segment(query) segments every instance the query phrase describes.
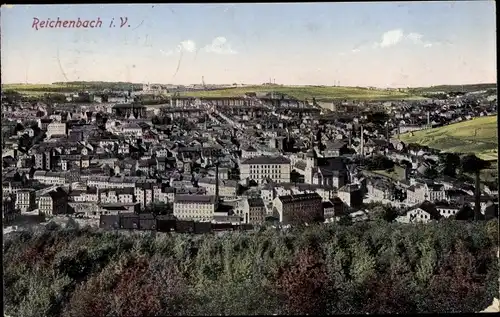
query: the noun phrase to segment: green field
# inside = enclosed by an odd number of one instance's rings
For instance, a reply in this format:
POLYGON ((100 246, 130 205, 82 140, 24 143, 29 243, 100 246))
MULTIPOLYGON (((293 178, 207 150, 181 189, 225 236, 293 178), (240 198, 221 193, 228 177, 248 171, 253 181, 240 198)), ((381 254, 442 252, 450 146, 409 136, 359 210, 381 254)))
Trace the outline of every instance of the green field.
MULTIPOLYGON (((200 91, 188 91, 179 93, 181 96, 202 97, 237 97, 249 92, 264 93, 274 92, 284 94, 300 100, 316 98, 316 100, 334 100, 338 99, 355 100, 372 100, 376 101, 395 100, 412 100, 425 99, 422 94, 438 91, 470 91, 496 88, 496 84, 480 84, 476 85, 452 86, 438 86, 406 89, 405 91, 398 91, 376 90, 360 87, 307 86, 302 86, 260 85, 200 91)), ((41 84, 8 84, 2 85, 2 90, 14 90, 25 95, 35 96, 46 93, 56 93, 73 92, 78 90, 127 89, 142 89, 142 84, 122 82, 69 82, 65 83, 41 84)))
POLYGON ((33 96, 38 96, 47 93, 65 93, 86 90, 92 91, 93 90, 99 90, 108 89, 112 90, 125 89, 129 89, 133 86, 133 89, 142 89, 142 84, 138 84, 122 82, 70 82, 66 83, 38 84, 2 84, 2 91, 15 91, 24 95, 33 96))
POLYGON ((446 126, 433 129, 418 131, 401 135, 400 138, 404 143, 415 143, 438 149, 443 151, 461 153, 474 153, 483 159, 492 161, 498 159, 497 116, 490 116, 473 119, 469 121, 457 123, 446 126))
POLYGON ((425 93, 440 92, 454 92, 458 91, 469 92, 492 89, 497 89, 497 83, 488 83, 484 84, 478 84, 456 85, 442 85, 427 87, 411 88, 408 90, 417 94, 425 93))
POLYGON ((420 96, 396 91, 372 90, 366 88, 356 87, 341 87, 319 86, 249 86, 247 87, 239 87, 213 90, 181 92, 180 96, 201 97, 235 97, 242 96, 246 93, 254 92, 257 93, 268 93, 272 92, 286 95, 301 100, 314 98, 319 101, 322 100, 345 99, 362 100, 382 100, 423 99, 420 96))

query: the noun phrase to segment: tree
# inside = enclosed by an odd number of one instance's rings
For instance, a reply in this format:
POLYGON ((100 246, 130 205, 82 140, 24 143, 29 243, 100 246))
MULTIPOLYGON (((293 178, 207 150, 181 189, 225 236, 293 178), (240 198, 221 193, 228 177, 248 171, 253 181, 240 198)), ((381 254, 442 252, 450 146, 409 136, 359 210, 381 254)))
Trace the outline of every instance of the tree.
POLYGON ((440 153, 439 156, 438 169, 439 173, 448 176, 452 177, 456 177, 457 173, 457 170, 460 166, 461 162, 460 157, 458 154, 452 153, 440 153))
POLYGON ((444 256, 443 262, 440 266, 439 272, 433 276, 429 286, 428 294, 430 302, 427 309, 429 311, 437 311, 449 313, 460 312, 470 312, 477 311, 475 307, 480 303, 484 302, 485 293, 484 282, 475 278, 476 264, 476 260, 467 248, 464 242, 459 240, 454 246, 453 251, 444 256))
POLYGON ((423 176, 428 179, 433 179, 439 176, 438 170, 432 165, 430 167, 426 169, 423 176))
POLYGON ((365 159, 366 165, 369 170, 386 170, 394 167, 394 162, 386 157, 382 155, 376 155, 372 157, 370 157, 365 159))
POLYGON ((45 94, 43 98, 43 101, 49 103, 64 103, 68 100, 66 100, 66 96, 64 94, 56 93, 48 93, 50 94, 45 94))
POLYGON ((322 255, 310 249, 300 250, 297 255, 294 262, 291 266, 284 269, 280 275, 277 282, 278 293, 284 297, 286 314, 307 314, 311 315, 322 314, 325 310, 325 298, 322 296, 326 287, 327 274, 326 267, 322 259, 322 255))
POLYGON ((322 214, 310 212, 310 210, 297 210, 292 212, 288 215, 288 223, 293 226, 301 226, 306 224, 310 224, 324 221, 322 214))
POLYGON ((480 174, 481 170, 486 169, 490 166, 489 162, 483 160, 479 158, 474 154, 470 154, 465 156, 461 160, 461 167, 463 172, 473 174, 475 175, 475 197, 474 216, 475 220, 478 220, 479 215, 481 212, 480 200, 481 196, 480 181, 480 174))
POLYGON ((371 213, 372 213, 373 220, 374 219, 379 220, 383 220, 388 222, 392 222, 396 219, 398 215, 397 211, 394 207, 390 206, 375 206, 371 213))
POLYGON ((383 125, 388 121, 389 117, 389 116, 387 113, 378 111, 379 112, 373 112, 369 114, 368 115, 367 117, 368 121, 373 123, 377 125, 383 125))
POLYGON ((395 200, 402 202, 407 198, 407 193, 404 189, 396 188, 395 188, 394 192, 394 196, 395 200))

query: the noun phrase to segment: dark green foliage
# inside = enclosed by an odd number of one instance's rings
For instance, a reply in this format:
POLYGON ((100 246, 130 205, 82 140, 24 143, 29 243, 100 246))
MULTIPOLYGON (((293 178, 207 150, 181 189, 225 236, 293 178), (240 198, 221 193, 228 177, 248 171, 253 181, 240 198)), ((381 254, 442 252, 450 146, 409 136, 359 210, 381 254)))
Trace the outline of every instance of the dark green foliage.
POLYGON ((424 225, 409 225, 379 221, 353 223, 345 219, 346 224, 315 225, 284 231, 270 228, 251 233, 235 232, 218 236, 211 234, 197 236, 164 234, 107 232, 86 228, 52 228, 42 233, 13 233, 5 237, 4 253, 5 311, 10 316, 130 316, 302 314, 477 312, 487 307, 496 293, 498 270, 495 256, 497 229, 495 221, 473 223, 452 220, 424 225))

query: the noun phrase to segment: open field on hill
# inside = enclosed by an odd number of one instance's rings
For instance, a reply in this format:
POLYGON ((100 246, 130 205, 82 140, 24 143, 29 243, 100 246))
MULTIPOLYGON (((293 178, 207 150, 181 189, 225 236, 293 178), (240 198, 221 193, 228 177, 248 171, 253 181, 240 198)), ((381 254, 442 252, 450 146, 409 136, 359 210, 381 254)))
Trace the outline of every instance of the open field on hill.
POLYGON ((2 86, 2 91, 15 91, 23 95, 27 96, 31 96, 35 97, 43 95, 47 93, 62 93, 73 92, 78 90, 82 90, 85 88, 81 85, 67 84, 6 84, 2 86))
POLYGON ((246 93, 252 92, 261 93, 267 93, 272 92, 284 94, 296 98, 300 100, 316 98, 316 100, 341 99, 370 100, 382 100, 423 99, 419 96, 395 91, 375 90, 371 90, 366 88, 356 87, 340 87, 318 86, 250 86, 246 87, 239 87, 213 90, 181 92, 180 96, 205 97, 233 97, 242 96, 246 93))
POLYGON ((497 89, 497 84, 493 83, 488 83, 484 84, 479 84, 457 85, 441 85, 428 87, 410 88, 409 91, 417 94, 421 93, 442 92, 454 92, 459 91, 470 92, 484 90, 493 89, 497 89))
POLYGON ((483 159, 492 161, 498 159, 497 116, 490 116, 478 118, 464 122, 457 123, 442 127, 431 129, 407 133, 400 136, 401 140, 406 143, 415 143, 438 149, 443 151, 459 153, 474 153, 483 159))
POLYGON ((133 89, 142 89, 142 84, 138 84, 122 82, 70 82, 66 83, 38 84, 2 84, 2 91, 12 90, 28 96, 35 96, 47 93, 58 93, 73 92, 83 90, 99 90, 108 89, 112 90, 117 89, 129 89, 133 86, 133 89))
MULTIPOLYGON (((343 87, 321 86, 268 86, 260 85, 200 91, 190 91, 182 92, 180 96, 205 97, 234 97, 241 96, 248 92, 258 92, 265 93, 273 91, 277 93, 282 93, 301 100, 315 98, 319 100, 347 99, 356 100, 412 100, 425 99, 421 95, 427 93, 441 91, 472 91, 490 89, 496 89, 496 84, 477 84, 475 85, 445 85, 429 87, 411 88, 404 92, 400 91, 374 90, 361 87, 343 87)), ((2 85, 2 90, 14 90, 26 95, 38 95, 41 93, 71 92, 77 90, 127 89, 131 87, 134 89, 142 89, 142 84, 122 82, 63 82, 50 84, 8 84, 2 85)))

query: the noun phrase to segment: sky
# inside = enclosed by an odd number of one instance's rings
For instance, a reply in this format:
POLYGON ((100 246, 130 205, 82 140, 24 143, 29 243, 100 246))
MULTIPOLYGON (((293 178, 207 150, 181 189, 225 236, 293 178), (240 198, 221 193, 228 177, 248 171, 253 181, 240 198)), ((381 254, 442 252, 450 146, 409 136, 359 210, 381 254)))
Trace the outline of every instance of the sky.
POLYGON ((286 85, 322 85, 400 87, 414 87, 447 84, 496 83, 496 17, 494 1, 441 1, 437 2, 389 2, 242 4, 222 4, 64 5, 27 5, 1 6, 1 51, 2 83, 30 83, 41 84, 65 81, 123 81, 139 83, 185 84, 201 84, 203 78, 206 84, 259 84, 270 81, 286 85), (42 20, 63 20, 101 20, 101 27, 89 28, 42 28, 42 20))

